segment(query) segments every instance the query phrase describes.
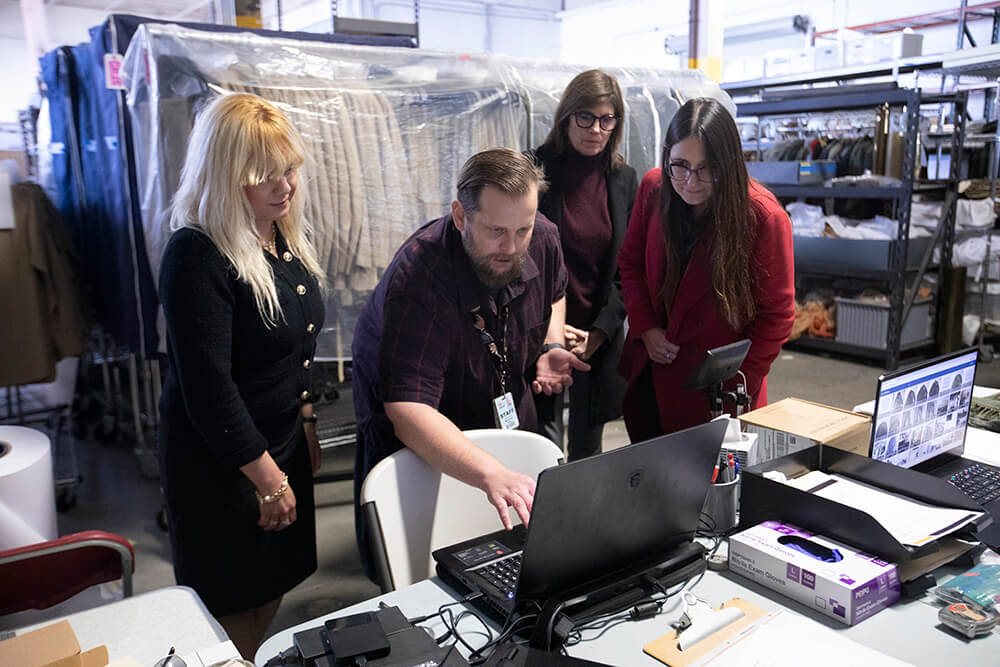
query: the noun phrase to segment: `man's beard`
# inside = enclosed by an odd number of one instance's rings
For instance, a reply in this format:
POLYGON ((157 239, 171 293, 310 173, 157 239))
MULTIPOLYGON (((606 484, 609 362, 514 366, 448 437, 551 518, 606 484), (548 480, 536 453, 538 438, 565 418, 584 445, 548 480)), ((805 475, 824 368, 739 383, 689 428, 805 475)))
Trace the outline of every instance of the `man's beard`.
POLYGON ((483 256, 478 254, 469 235, 463 233, 462 238, 465 249, 477 277, 487 288, 496 289, 502 288, 521 276, 527 253, 512 255, 513 261, 510 268, 500 273, 491 268, 490 263, 499 255, 489 255, 483 256))

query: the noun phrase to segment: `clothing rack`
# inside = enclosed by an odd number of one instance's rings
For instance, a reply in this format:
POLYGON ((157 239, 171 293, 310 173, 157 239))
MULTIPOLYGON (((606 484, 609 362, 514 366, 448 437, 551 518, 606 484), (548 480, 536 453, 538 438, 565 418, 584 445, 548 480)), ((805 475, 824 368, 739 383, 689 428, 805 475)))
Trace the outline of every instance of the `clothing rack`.
MULTIPOLYGON (((131 408, 137 451, 144 474, 155 477, 155 449, 146 446, 145 429, 155 428, 160 385, 157 347, 160 342, 156 324, 158 304, 141 221, 134 156, 137 151, 123 91, 105 88, 104 54, 123 55, 139 25, 161 21, 117 13, 91 29, 89 43, 59 47, 41 58, 44 100, 39 137, 31 144, 39 153, 38 177, 57 204, 82 254, 85 278, 97 309, 98 337, 106 351, 98 356, 105 388, 106 425, 97 436, 117 437, 121 414, 117 379, 122 371, 128 376, 128 404, 131 408)), ((351 35, 299 35, 299 39, 380 46, 401 46, 413 43, 404 37, 375 37, 351 35)), ((233 26, 201 26, 218 33, 247 31, 233 26)), ((258 30, 262 34, 296 34, 258 30)))
MULTIPOLYGON (((141 28, 124 60, 130 118, 138 134, 139 190, 148 256, 157 258, 169 235, 165 216, 167 195, 175 189, 186 138, 198 109, 209 97, 228 91, 252 91, 280 106, 300 130, 311 156, 300 187, 307 196, 306 216, 313 224, 320 263, 327 272, 326 323, 318 341, 317 357, 322 360, 348 360, 357 314, 398 247, 420 224, 447 213, 460 167, 472 153, 497 145, 523 150, 539 142, 546 135, 564 85, 583 67, 545 61, 403 49, 372 49, 248 33, 218 34, 196 28, 149 24, 141 28)), ((700 73, 610 68, 622 84, 628 107, 622 151, 639 172, 658 163, 660 138, 654 128, 665 128, 682 101, 697 96, 713 96, 732 106, 716 84, 700 73)))

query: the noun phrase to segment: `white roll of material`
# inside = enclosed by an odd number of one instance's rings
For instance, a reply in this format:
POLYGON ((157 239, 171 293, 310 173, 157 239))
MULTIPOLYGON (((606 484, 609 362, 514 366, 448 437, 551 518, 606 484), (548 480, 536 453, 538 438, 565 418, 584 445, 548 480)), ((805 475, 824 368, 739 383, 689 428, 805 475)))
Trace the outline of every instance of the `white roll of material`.
POLYGON ((49 439, 46 435, 33 429, 16 426, 0 426, 0 551, 58 538, 52 459, 49 439))

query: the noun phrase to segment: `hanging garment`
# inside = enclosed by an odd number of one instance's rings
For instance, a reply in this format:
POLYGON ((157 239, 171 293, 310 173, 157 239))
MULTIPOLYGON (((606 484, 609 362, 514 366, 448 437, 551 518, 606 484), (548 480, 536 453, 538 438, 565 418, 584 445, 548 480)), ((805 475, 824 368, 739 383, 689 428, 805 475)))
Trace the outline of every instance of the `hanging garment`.
POLYGON ((5 326, 0 327, 0 387, 54 381, 56 362, 66 357, 80 355, 86 328, 83 309, 78 290, 80 282, 71 242, 57 210, 39 185, 27 183, 12 186, 15 228, 0 230, 0 308, 5 316, 5 326))

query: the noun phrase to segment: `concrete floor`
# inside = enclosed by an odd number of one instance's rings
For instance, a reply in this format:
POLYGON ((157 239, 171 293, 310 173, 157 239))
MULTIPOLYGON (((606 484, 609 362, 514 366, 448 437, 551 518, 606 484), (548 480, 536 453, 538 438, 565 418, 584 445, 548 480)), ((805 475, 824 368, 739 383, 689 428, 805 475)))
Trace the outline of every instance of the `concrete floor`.
MULTIPOLYGON (((158 482, 144 479, 129 444, 78 441, 80 465, 83 480, 78 488, 78 503, 73 509, 59 516, 60 534, 66 534, 89 529, 101 529, 122 535, 133 541, 136 553, 135 592, 139 593, 174 584, 168 537, 157 525, 156 516, 161 504, 158 482)), ((379 593, 379 588, 364 577, 355 548, 351 482, 339 481, 320 484, 316 486, 319 570, 287 595, 271 627, 270 633, 371 597, 379 593)), ((786 351, 775 361, 769 377, 769 400, 773 401, 792 396, 847 409, 874 397, 877 377, 884 371, 874 366, 802 352, 786 351)), ((1000 387, 1000 363, 980 364, 977 384, 1000 387)), ((607 425, 605 433, 606 449, 627 443, 624 425, 619 421, 607 425)), ((324 458, 324 472, 329 466, 343 467, 345 462, 324 458)))

